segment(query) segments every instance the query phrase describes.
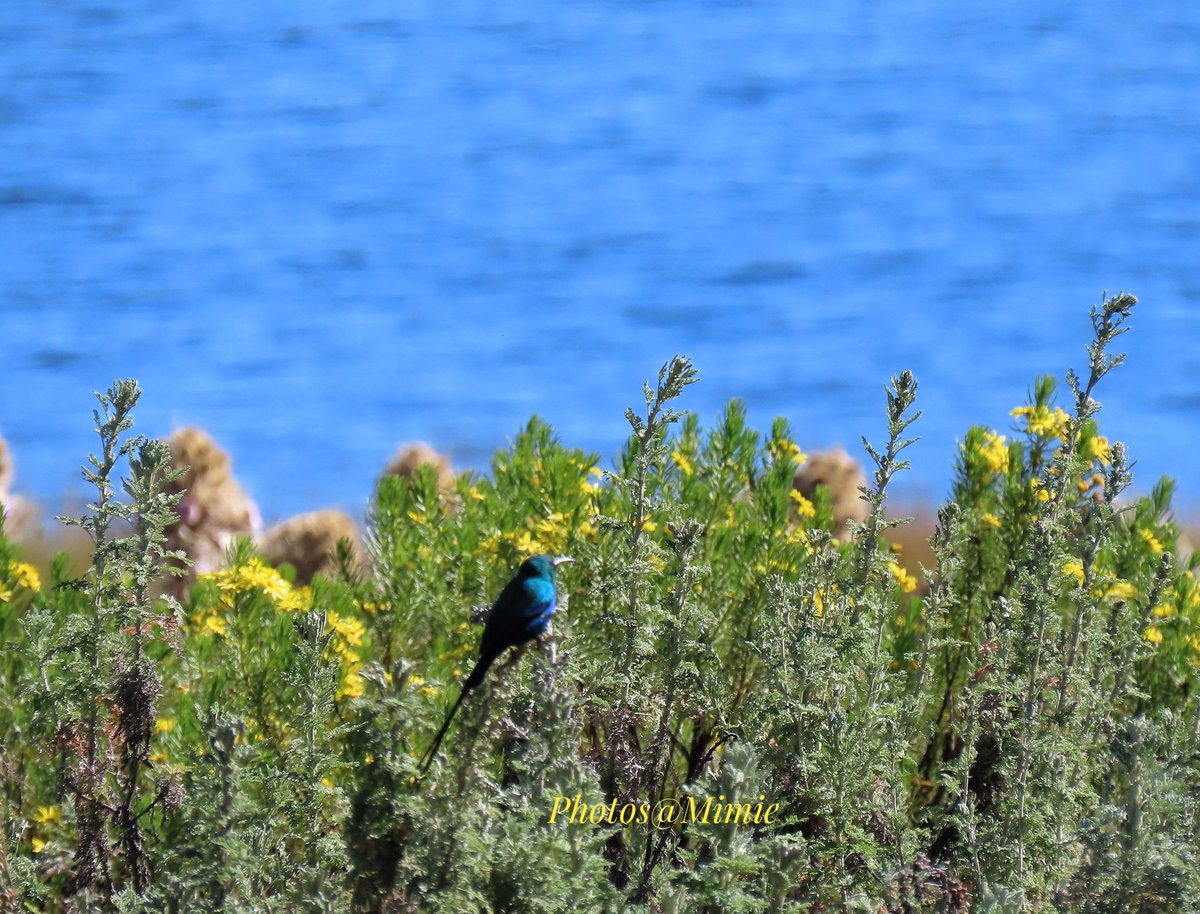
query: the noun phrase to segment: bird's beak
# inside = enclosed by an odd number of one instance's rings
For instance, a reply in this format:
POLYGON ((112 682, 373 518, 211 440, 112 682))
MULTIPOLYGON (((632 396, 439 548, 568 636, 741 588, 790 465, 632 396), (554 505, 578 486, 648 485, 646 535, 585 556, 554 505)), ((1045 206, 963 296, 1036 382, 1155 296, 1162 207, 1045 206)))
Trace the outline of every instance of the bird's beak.
POLYGON ((569 556, 557 556, 552 559, 552 565, 556 568, 561 565, 568 563, 572 563, 576 560, 569 556))

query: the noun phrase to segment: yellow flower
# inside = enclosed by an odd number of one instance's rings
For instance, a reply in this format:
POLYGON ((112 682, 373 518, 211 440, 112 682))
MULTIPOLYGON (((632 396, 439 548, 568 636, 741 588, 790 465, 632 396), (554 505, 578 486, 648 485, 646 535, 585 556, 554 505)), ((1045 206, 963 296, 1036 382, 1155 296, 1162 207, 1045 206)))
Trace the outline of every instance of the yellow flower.
POLYGON ((306 585, 299 588, 290 589, 288 593, 277 601, 279 610, 288 612, 301 612, 309 608, 311 601, 311 589, 306 585))
POLYGON ((1006 437, 990 429, 984 436, 984 441, 979 447, 978 452, 985 462, 989 470, 993 475, 1007 472, 1010 464, 1010 454, 1006 442, 1006 437))
POLYGON ((904 593, 911 593, 915 591, 918 583, 917 578, 906 571, 898 562, 890 561, 888 564, 889 571, 904 593))
POLYGON ((253 559, 240 569, 242 582, 241 589, 260 589, 274 600, 281 600, 288 596, 291 591, 291 585, 277 570, 266 565, 258 559, 253 559))
POLYGON ((1175 606, 1170 603, 1161 603, 1152 610, 1154 616, 1158 618, 1164 618, 1175 613, 1175 606))
POLYGON ((336 696, 340 698, 346 697, 351 698, 361 697, 365 692, 365 682, 356 670, 346 674, 336 696))
POLYGON ((981 519, 984 525, 996 528, 1001 528, 1001 521, 993 512, 985 512, 981 519))
POLYGON ((0 581, 0 602, 9 602, 12 598, 12 591, 6 586, 4 582, 0 581))
POLYGON ((537 554, 543 551, 540 542, 537 540, 527 531, 522 530, 508 536, 509 541, 513 543, 518 553, 525 555, 537 554))
POLYGON ((150 759, 153 764, 158 764, 167 761, 168 755, 162 752, 156 752, 151 754, 150 759))
POLYGON ((330 612, 327 616, 327 623, 330 629, 350 646, 357 646, 361 645, 365 632, 365 628, 361 622, 355 619, 330 612))
POLYGON ((1085 573, 1082 565, 1079 561, 1073 560, 1064 564, 1061 571, 1068 577, 1074 576, 1078 586, 1083 587, 1085 573))
POLYGON ((642 528, 643 532, 655 532, 658 528, 657 524, 652 520, 647 519, 643 521, 642 528))
POLYGON ((427 517, 424 511, 410 510, 407 515, 415 524, 422 525, 426 523, 427 517))
POLYGON ((798 527, 785 533, 785 542, 790 546, 801 549, 806 553, 812 552, 812 545, 805 531, 798 527))
POLYGON ((1124 581, 1117 581, 1107 587, 1102 594, 1102 598, 1124 599, 1128 599, 1136 596, 1138 592, 1136 587, 1131 583, 1124 581))
POLYGON ((468 496, 475 501, 484 501, 485 497, 476 486, 471 486, 468 490, 468 496))
POLYGON ((781 439, 769 441, 767 446, 768 452, 778 460, 788 459, 797 466, 801 465, 807 460, 807 456, 794 441, 789 438, 779 438, 781 439))
POLYGON ((44 825, 51 824, 61 819, 61 812, 58 806, 39 806, 32 817, 33 821, 39 824, 44 825))
POLYGON ((671 454, 671 459, 682 472, 684 476, 690 477, 693 473, 693 467, 688 457, 680 450, 676 449, 671 454))
POLYGON ((1026 430, 1032 435, 1039 437, 1065 437, 1066 429, 1070 419, 1067 413, 1059 407, 1051 408, 1039 405, 1016 407, 1010 414, 1015 418, 1024 418, 1026 422, 1026 430))
POLYGON ((232 607, 235 597, 242 593, 254 590, 261 590, 274 601, 278 602, 284 600, 292 594, 292 587, 288 582, 277 570, 266 565, 259 558, 253 558, 241 566, 216 572, 200 575, 199 579, 214 582, 221 593, 222 603, 232 607))
POLYGON ((1160 629, 1156 626, 1148 626, 1144 632, 1144 638, 1148 641, 1154 644, 1161 644, 1163 640, 1163 635, 1160 629))
POLYGON ((556 553, 562 551, 566 544, 568 533, 568 527, 566 515, 561 512, 555 512, 550 515, 535 522, 533 526, 537 541, 541 544, 542 548, 535 550, 556 553))
POLYGON ((1150 530, 1142 529, 1138 531, 1140 536, 1147 544, 1155 554, 1161 554, 1163 551, 1163 547, 1160 542, 1150 530))
POLYGON ((816 512, 814 504, 796 489, 792 489, 789 494, 790 499, 797 505, 797 513, 800 519, 805 520, 810 520, 815 517, 816 512))
POLYGON ((177 721, 172 718, 158 718, 155 722, 155 732, 159 734, 170 733, 177 727, 177 721))
POLYGON ((36 592, 41 590, 41 584, 39 575, 35 567, 28 563, 16 563, 12 569, 12 577, 15 583, 28 590, 36 592))
POLYGON ((1102 465, 1108 465, 1111 461, 1111 449, 1109 440, 1105 437, 1098 434, 1087 439, 1082 443, 1081 450, 1082 455, 1089 459, 1099 460, 1102 465))
POLYGON ((194 620, 198 628, 199 633, 204 634, 211 634, 225 637, 228 633, 228 624, 226 619, 221 615, 215 612, 212 612, 204 616, 197 616, 194 620))
POLYGON ((31 840, 31 846, 34 854, 39 854, 44 850, 47 845, 47 841, 37 837, 33 837, 31 840))

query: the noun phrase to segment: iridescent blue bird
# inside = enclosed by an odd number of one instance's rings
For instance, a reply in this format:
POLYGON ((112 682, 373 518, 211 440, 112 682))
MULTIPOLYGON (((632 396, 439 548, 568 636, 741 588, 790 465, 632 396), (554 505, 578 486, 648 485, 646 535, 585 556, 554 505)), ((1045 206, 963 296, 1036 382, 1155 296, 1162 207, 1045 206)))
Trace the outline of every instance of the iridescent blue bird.
POLYGON ((525 560, 490 608, 480 641, 479 658, 424 758, 421 767, 422 774, 428 769, 464 697, 479 686, 491 665, 507 648, 525 643, 542 635, 548 629, 557 604, 555 574, 557 567, 574 560, 566 556, 535 555, 525 560))

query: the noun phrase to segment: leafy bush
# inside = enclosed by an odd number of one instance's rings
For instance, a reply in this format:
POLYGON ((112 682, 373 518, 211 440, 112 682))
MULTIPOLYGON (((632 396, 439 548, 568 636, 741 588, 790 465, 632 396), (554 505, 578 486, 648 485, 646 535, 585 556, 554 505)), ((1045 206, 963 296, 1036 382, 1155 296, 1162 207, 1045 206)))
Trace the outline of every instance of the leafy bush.
POLYGON ((137 386, 123 381, 101 399, 102 454, 87 472, 101 495, 82 522, 97 544, 90 573, 67 581, 61 560, 43 582, 0 536, 0 764, 5 827, 0 848, 0 892, 7 906, 25 910, 350 911, 604 911, 640 905, 654 911, 1195 911, 1200 893, 1200 594, 1170 516, 1170 482, 1132 504, 1118 500, 1131 479, 1126 448, 1101 436, 1093 390, 1120 358, 1108 354, 1135 301, 1121 294, 1094 311, 1086 379, 1068 372, 1069 410, 1056 406, 1053 380, 1039 379, 1009 434, 972 427, 961 444, 952 500, 939 512, 935 569, 907 569, 887 544, 886 494, 906 448, 918 385, 904 372, 888 388, 886 441, 865 447, 875 466, 868 517, 845 543, 832 538, 830 499, 804 500, 791 485, 801 453, 783 419, 760 436, 734 401, 712 429, 674 407, 697 375, 686 358, 669 361, 630 418, 631 437, 610 471, 534 418, 482 476, 463 476, 449 497, 433 473, 382 479, 371 508, 368 573, 342 549, 339 577, 299 588, 240 541, 225 571, 201 576, 185 608, 151 598, 171 509, 161 448, 126 434, 137 386), (474 659, 480 613, 526 556, 540 551, 576 557, 559 575, 560 604, 551 636, 502 662, 467 700, 431 770, 422 777, 418 763, 474 659), (112 479, 122 456, 129 459, 128 502, 114 500, 112 479))

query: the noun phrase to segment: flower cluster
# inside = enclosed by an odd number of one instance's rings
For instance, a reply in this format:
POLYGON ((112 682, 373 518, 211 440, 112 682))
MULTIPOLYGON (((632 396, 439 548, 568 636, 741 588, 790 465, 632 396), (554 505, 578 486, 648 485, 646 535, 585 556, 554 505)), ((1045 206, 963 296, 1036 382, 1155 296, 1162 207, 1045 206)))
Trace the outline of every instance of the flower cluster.
MULTIPOLYGON (((283 612, 304 612, 312 607, 312 592, 308 586, 294 586, 277 570, 256 557, 227 569, 201 575, 198 582, 215 585, 218 596, 217 605, 208 607, 192 618, 198 632, 224 637, 229 633, 227 612, 234 607, 238 599, 247 594, 258 593, 268 598, 277 610, 283 612)), ((337 697, 360 697, 364 691, 364 682, 360 674, 363 666, 362 653, 366 630, 361 620, 329 610, 326 615, 327 631, 331 633, 330 651, 342 668, 343 676, 337 697)))
POLYGON ((802 521, 809 521, 815 518, 816 514, 816 508, 812 501, 805 497, 800 491, 793 489, 788 495, 796 505, 796 513, 798 518, 802 521))
POLYGON ((365 683, 360 674, 362 667, 361 649, 366 633, 365 627, 361 621, 345 615, 329 612, 327 616, 327 625, 333 636, 330 647, 339 660, 343 669, 343 678, 337 694, 339 698, 348 697, 353 698, 363 696, 365 683))
POLYGON ((1010 463, 1010 452, 1006 442, 1006 436, 999 434, 992 429, 985 433, 983 441, 978 447, 978 451, 989 471, 993 475, 1002 474, 1008 471, 1010 463))
POLYGON ((1009 413, 1015 418, 1025 420, 1024 430, 1031 435, 1041 438, 1059 438, 1065 440, 1071 417, 1060 407, 1050 407, 1045 404, 1019 406, 1009 413))
POLYGON ((37 570, 33 565, 23 562, 14 562, 0 573, 0 602, 10 602, 22 591, 29 593, 35 593, 41 591, 41 581, 37 570))
POLYGON ((1097 434, 1091 434, 1083 437, 1080 443, 1080 452, 1086 459, 1098 461, 1101 465, 1108 465, 1111 461, 1111 448, 1109 440, 1104 436, 1097 434))
POLYGON ((1152 616, 1158 621, 1145 628, 1144 637, 1153 644, 1160 645, 1164 640, 1164 630, 1175 633, 1174 637, 1183 642, 1192 666, 1200 666, 1200 587, 1192 570, 1187 570, 1168 586, 1157 604, 1152 608, 1152 616))
POLYGON ((246 562, 231 568, 201 575, 198 580, 212 582, 218 589, 221 603, 226 607, 232 607, 237 597, 247 592, 260 591, 272 600, 281 610, 298 612, 309 608, 311 595, 307 587, 294 587, 278 570, 267 565, 259 558, 252 558, 246 562))
POLYGON ((906 570, 903 566, 896 561, 888 561, 888 567, 889 571, 896 582, 904 593, 908 594, 916 591, 918 584, 917 578, 906 570))
POLYGON ((796 466, 801 466, 807 461, 808 457, 790 437, 785 436, 769 440, 766 446, 767 452, 776 460, 788 460, 796 466))
POLYGON ((553 512, 544 517, 526 520, 522 528, 492 535, 481 542, 480 547, 485 554, 497 554, 502 543, 508 544, 516 555, 527 556, 541 553, 550 554, 560 554, 566 551, 568 542, 575 536, 592 538, 597 533, 591 521, 584 521, 572 526, 571 519, 563 512, 553 512))

